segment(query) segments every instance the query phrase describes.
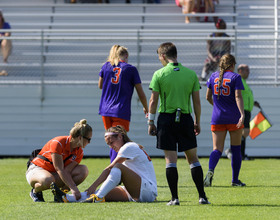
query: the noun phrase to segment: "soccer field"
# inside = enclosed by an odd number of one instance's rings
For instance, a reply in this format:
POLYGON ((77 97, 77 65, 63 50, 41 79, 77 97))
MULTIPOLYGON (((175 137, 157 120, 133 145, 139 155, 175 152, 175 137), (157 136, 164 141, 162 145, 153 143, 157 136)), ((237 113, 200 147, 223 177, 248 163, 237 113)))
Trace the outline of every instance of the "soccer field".
MULTIPOLYGON (((243 161, 240 175, 240 179, 248 185, 245 187, 231 187, 231 171, 230 160, 226 159, 221 159, 215 171, 212 187, 206 188, 206 193, 212 205, 198 205, 198 195, 190 174, 189 166, 184 159, 178 159, 179 185, 179 192, 180 206, 165 206, 170 199, 170 194, 165 175, 165 159, 152 158, 157 176, 158 192, 157 202, 151 203, 136 203, 130 202, 126 203, 120 202, 114 203, 92 204, 68 203, 66 204, 53 202, 53 196, 50 190, 44 191, 45 203, 34 203, 29 196, 31 188, 28 184, 25 178, 26 164, 27 158, 20 158, 18 159, 0 159, 1 174, 0 181, 0 219, 93 219, 203 219, 280 219, 280 193, 279 174, 280 160, 276 159, 257 159, 249 161, 243 161)), ((81 191, 85 190, 99 175, 102 171, 109 163, 109 159, 99 159, 83 159, 81 163, 88 166, 90 172, 88 178, 78 187, 81 191)), ((205 175, 208 167, 208 158, 200 159, 205 175)))

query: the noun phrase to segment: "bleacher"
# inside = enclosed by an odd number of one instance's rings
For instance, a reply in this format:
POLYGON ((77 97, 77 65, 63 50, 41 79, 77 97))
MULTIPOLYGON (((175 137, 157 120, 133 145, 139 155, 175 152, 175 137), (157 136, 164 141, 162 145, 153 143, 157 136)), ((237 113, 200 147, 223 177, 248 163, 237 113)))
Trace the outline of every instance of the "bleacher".
MULTIPOLYGON (((122 44, 128 47, 130 52, 130 62, 138 67, 142 75, 143 80, 150 80, 150 70, 151 66, 155 69, 161 66, 153 55, 157 44, 153 42, 158 39, 167 40, 166 36, 173 36, 175 31, 177 36, 185 36, 186 32, 178 33, 190 28, 194 30, 209 29, 208 33, 193 33, 189 32, 186 34, 193 37, 200 36, 204 36, 200 43, 195 46, 196 52, 195 58, 197 63, 192 62, 186 63, 198 72, 202 70, 205 53, 205 37, 214 28, 213 22, 191 22, 189 25, 184 23, 185 15, 181 13, 181 9, 170 1, 162 4, 141 4, 138 2, 130 4, 117 3, 109 4, 64 4, 61 0, 51 4, 43 1, 39 4, 35 4, 31 1, 28 1, 24 4, 9 4, 4 2, 1 5, 5 18, 11 25, 13 29, 27 30, 31 29, 44 30, 45 36, 70 37, 92 37, 95 39, 69 40, 65 41, 61 40, 44 40, 42 53, 41 40, 13 40, 14 50, 10 58, 10 64, 4 66, 11 76, 13 76, 12 80, 34 80, 41 77, 41 66, 44 65, 44 75, 47 81, 61 80, 67 75, 68 80, 78 80, 76 72, 79 72, 79 76, 86 80, 96 81, 98 77, 93 78, 91 72, 97 72, 104 61, 112 44, 122 44), (64 32, 48 32, 48 30, 57 31, 61 30, 64 32), (97 31, 92 33, 86 32, 88 30, 97 31), (76 30, 73 32, 65 32, 72 29, 76 30), (140 41, 136 39, 137 37, 141 37, 140 41), (141 54, 136 50, 141 50, 141 54), (161 38, 165 35, 165 39, 161 38), (41 52, 43 56, 41 59, 41 52)), ((221 4, 221 12, 218 12, 220 17, 227 21, 228 29, 234 29, 238 23, 234 22, 236 13, 232 13, 234 4, 221 4), (227 7, 230 12, 225 11, 227 7)), ((39 37, 41 33, 16 33, 11 34, 16 37, 25 35, 39 37)), ((193 50, 193 44, 186 42, 181 49, 193 50)), ((206 13, 195 14, 201 17, 202 21, 206 13)), ((184 42, 186 39, 180 39, 179 43, 184 42)), ((191 19, 196 21, 194 17, 191 19)), ((184 58, 187 60, 188 56, 184 58)))
MULTIPOLYGON (((43 145, 50 137, 67 134, 75 121, 85 117, 94 128, 94 145, 86 148, 86 155, 107 155, 107 149, 102 138, 103 126, 101 118, 97 113, 101 92, 97 87, 98 73, 113 44, 119 44, 127 47, 130 53, 129 62, 138 67, 147 97, 150 96, 148 85, 154 71, 162 66, 156 54, 156 50, 159 44, 166 41, 173 41, 178 46, 178 55, 180 62, 200 74, 206 57, 206 36, 215 31, 213 22, 202 22, 204 16, 208 15, 211 21, 213 13, 192 15, 191 24, 185 24, 185 16, 179 7, 172 0, 162 0, 160 4, 149 4, 136 0, 129 5, 120 0, 112 0, 110 4, 65 4, 63 0, 43 0, 39 2, 35 0, 2 0, 0 6, 6 19, 12 27, 13 52, 6 65, 0 62, 0 69, 5 68, 9 76, 0 78, 0 98, 1 102, 0 129, 1 146, 9 147, 2 150, 2 155, 12 155, 10 149, 14 149, 21 155, 26 155, 34 149, 43 145), (200 16, 201 23, 196 21, 195 16, 200 16), (44 37, 43 42, 41 38, 42 33, 44 37)), ((274 36, 273 14, 274 10, 273 4, 262 1, 246 1, 224 0, 215 6, 216 15, 227 22, 227 33, 231 36, 232 46, 231 52, 236 55, 238 63, 248 63, 251 69, 249 83, 279 85, 279 81, 275 80, 275 41, 266 39, 274 36), (263 39, 255 39, 261 35, 263 39)), ((280 116, 277 110, 280 106, 279 99, 279 90, 265 89, 270 92, 269 98, 261 91, 254 91, 255 98, 266 106, 265 110, 272 118, 275 124, 271 131, 261 135, 265 138, 256 143, 248 141, 248 154, 258 156, 272 156, 278 154, 279 138, 276 133, 280 131, 278 124, 280 116), (272 143, 270 149, 264 152, 262 148, 268 141, 272 143)), ((161 155, 159 151, 155 150, 155 140, 147 135, 146 120, 143 116, 141 105, 134 94, 132 105, 131 139, 144 145, 150 155, 161 155)), ((211 116, 212 108, 205 100, 205 87, 203 86, 201 93, 202 109, 202 132, 198 139, 200 148, 198 150, 200 156, 208 156, 212 149, 212 141, 209 123, 211 116)), ((253 115, 258 111, 254 109, 253 115)))

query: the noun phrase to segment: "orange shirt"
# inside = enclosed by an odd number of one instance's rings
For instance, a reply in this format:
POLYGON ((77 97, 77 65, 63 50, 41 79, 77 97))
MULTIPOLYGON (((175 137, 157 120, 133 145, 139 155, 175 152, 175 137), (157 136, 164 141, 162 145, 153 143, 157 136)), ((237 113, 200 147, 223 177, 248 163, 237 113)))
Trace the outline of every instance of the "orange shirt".
MULTIPOLYGON (((70 150, 70 144, 71 136, 59 136, 54 138, 47 142, 40 152, 39 154, 45 157, 50 160, 49 161, 53 162, 52 161, 51 153, 56 153, 62 155, 64 161, 69 155, 73 154, 73 156, 67 160, 64 164, 64 166, 66 166, 72 162, 75 161, 78 163, 80 163, 83 157, 83 150, 81 147, 75 148, 71 153, 70 150)), ((32 163, 50 172, 56 172, 55 168, 54 167, 51 163, 37 157, 32 160, 32 163)))

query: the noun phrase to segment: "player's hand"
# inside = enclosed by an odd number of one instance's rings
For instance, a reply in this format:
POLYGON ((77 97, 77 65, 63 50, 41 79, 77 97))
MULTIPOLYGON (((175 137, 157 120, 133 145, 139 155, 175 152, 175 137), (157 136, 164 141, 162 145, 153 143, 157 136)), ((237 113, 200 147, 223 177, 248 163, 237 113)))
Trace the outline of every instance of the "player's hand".
POLYGON ((72 194, 74 195, 76 200, 82 199, 81 198, 81 194, 79 190, 78 189, 74 190, 76 189, 71 189, 72 194))
POLYGON ((219 61, 218 60, 217 57, 214 57, 211 59, 213 63, 214 61, 215 63, 219 61))
POLYGON ((239 128, 243 125, 244 121, 244 115, 241 115, 240 119, 239 120, 237 125, 235 126, 238 128, 239 128))
POLYGON ((153 124, 154 125, 149 125, 148 128, 148 134, 151 136, 155 136, 157 134, 157 130, 155 125, 153 124))
POLYGON ((143 109, 145 116, 145 118, 148 118, 148 110, 144 108, 143 109))
POLYGON ((196 136, 200 134, 201 131, 200 124, 194 124, 194 132, 196 136))
POLYGON ((94 185, 90 186, 87 190, 84 191, 87 192, 87 195, 90 195, 95 193, 96 191, 96 187, 92 186, 94 185))
POLYGON ((259 103, 256 101, 254 102, 254 106, 255 106, 259 108, 261 108, 259 103))

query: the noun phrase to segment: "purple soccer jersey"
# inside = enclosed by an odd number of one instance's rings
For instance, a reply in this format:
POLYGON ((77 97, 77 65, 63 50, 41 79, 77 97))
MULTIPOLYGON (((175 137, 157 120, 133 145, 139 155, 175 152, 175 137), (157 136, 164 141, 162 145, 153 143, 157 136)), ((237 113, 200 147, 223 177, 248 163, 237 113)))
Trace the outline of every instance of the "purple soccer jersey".
MULTIPOLYGON (((3 29, 11 29, 11 28, 8 22, 5 22, 2 28, 3 29)), ((0 35, 4 35, 5 33, 6 32, 1 32, 0 35)))
POLYGON ((218 100, 218 90, 219 72, 214 72, 211 76, 207 82, 208 88, 212 90, 213 98, 213 104, 214 102, 213 108, 211 124, 213 125, 218 124, 237 124, 240 117, 240 113, 236 103, 235 96, 235 90, 244 90, 243 84, 240 75, 236 73, 230 71, 226 71, 223 76, 223 78, 219 92, 220 95, 218 100))
POLYGON ((130 121, 131 113, 131 100, 133 93, 135 85, 141 83, 140 77, 136 67, 133 66, 124 62, 119 62, 118 66, 111 66, 110 62, 106 62, 102 67, 100 71, 99 76, 103 78, 103 86, 99 109, 99 114, 103 116, 115 117, 123 119, 130 121))

